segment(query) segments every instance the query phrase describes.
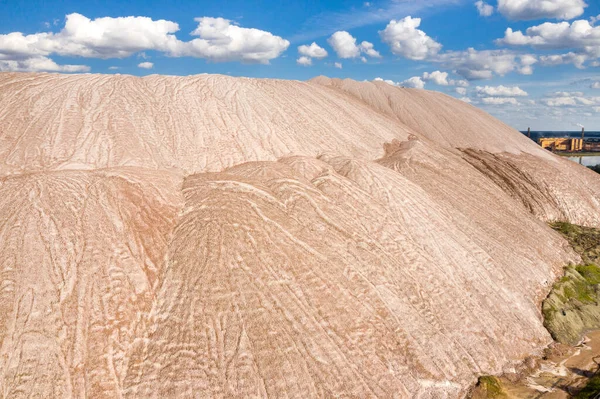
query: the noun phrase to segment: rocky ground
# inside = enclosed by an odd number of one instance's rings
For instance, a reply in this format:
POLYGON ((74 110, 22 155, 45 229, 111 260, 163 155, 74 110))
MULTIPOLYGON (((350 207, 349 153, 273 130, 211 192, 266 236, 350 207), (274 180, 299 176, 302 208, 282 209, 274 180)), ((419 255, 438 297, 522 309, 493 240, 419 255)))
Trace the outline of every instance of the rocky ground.
POLYGON ((565 274, 554 285, 543 305, 544 323, 556 341, 547 348, 542 357, 532 357, 513 372, 498 377, 488 376, 482 377, 472 394, 472 398, 491 398, 495 397, 516 398, 540 398, 553 399, 573 397, 578 398, 593 398, 600 393, 596 375, 599 370, 600 362, 600 268, 597 263, 600 258, 600 229, 578 226, 563 222, 555 222, 550 225, 565 237, 576 252, 581 256, 582 264, 565 266, 565 274))

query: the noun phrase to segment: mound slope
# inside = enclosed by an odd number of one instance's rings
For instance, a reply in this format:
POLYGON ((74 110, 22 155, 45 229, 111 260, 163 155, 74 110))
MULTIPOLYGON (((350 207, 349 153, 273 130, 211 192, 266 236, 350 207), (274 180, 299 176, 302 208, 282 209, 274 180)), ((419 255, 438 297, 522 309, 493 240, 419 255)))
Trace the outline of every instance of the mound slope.
POLYGON ((577 165, 558 159, 492 117, 464 103, 436 93, 395 88, 386 85, 319 78, 308 83, 207 76, 196 77, 0 74, 0 285, 0 387, 4 397, 412 397, 462 397, 478 375, 499 373, 551 342, 541 320, 540 304, 566 263, 580 260, 565 241, 544 223, 553 219, 600 226, 600 178, 577 165))

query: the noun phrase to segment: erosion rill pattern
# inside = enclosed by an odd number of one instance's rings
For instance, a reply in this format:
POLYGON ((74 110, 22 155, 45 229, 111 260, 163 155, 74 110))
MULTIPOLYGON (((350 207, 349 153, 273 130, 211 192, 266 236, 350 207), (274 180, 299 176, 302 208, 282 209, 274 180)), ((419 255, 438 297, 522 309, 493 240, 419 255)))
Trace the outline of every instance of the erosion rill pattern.
POLYGON ((206 76, 190 77, 0 74, 0 359, 0 396, 8 398, 33 397, 417 397, 462 397, 478 375, 499 373, 551 341, 541 322, 540 304, 565 263, 581 261, 562 237, 547 226, 546 220, 563 219, 598 227, 600 178, 584 168, 555 158, 498 121, 468 105, 438 93, 401 89, 381 84, 319 79, 308 83, 206 76))
POLYGON ((380 155, 382 143, 397 138, 406 138, 408 130, 382 115, 377 114, 367 105, 319 86, 301 82, 248 79, 206 75, 184 78, 152 76, 142 79, 133 76, 21 74, 0 73, 0 118, 2 122, 0 140, 0 160, 9 167, 28 170, 98 168, 121 166, 138 166, 154 169, 176 168, 190 173, 195 172, 217 171, 250 160, 275 160, 282 156, 301 153, 316 155, 326 150, 373 159, 380 155))
POLYGON ((117 171, 87 171, 45 172, 13 176, 3 179, 0 185, 0 340, 0 391, 5 398, 36 397, 117 397, 121 390, 120 375, 126 371, 128 359, 126 353, 136 337, 135 332, 139 317, 151 309, 159 277, 163 272, 163 257, 179 206, 179 179, 164 172, 121 169, 117 171))

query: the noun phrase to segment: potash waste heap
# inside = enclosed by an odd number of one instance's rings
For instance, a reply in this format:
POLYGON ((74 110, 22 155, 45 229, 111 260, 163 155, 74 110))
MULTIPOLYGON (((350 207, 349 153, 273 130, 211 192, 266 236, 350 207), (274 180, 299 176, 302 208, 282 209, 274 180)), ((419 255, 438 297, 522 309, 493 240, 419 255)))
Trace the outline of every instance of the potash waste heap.
POLYGON ((210 75, 184 77, 0 73, 0 386, 5 397, 90 398, 358 397, 462 398, 479 376, 502 373, 552 342, 542 320, 540 305, 565 265, 581 260, 547 222, 559 220, 600 228, 600 175, 551 153, 483 111, 441 93, 395 87, 382 82, 360 82, 319 77, 308 82, 252 79, 210 75))

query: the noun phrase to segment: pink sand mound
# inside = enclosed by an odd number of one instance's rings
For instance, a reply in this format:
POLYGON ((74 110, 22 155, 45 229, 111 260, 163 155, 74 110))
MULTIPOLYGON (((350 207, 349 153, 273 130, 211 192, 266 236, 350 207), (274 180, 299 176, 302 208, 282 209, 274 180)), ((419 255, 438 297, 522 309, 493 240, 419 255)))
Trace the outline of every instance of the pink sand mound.
POLYGON ((390 397, 461 398, 480 375, 500 373, 552 341, 542 324, 540 304, 564 265, 579 258, 545 222, 559 219, 600 228, 600 176, 548 153, 516 131, 474 107, 439 93, 321 77, 308 82, 248 79, 206 75, 190 77, 23 74, 0 73, 0 391, 6 398, 59 398, 390 397))

